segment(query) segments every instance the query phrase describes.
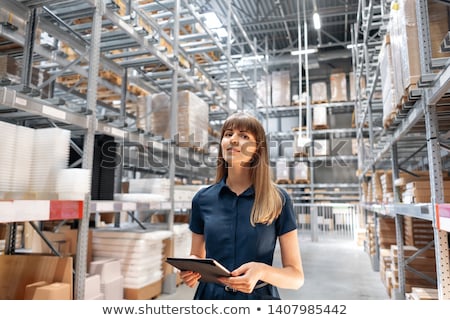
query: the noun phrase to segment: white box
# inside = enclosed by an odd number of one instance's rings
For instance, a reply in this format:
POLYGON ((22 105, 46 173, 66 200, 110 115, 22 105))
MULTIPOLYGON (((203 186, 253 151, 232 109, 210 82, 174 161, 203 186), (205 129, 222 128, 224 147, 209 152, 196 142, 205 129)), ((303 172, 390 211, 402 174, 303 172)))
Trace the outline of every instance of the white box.
POLYGON ((327 107, 325 106, 315 106, 311 109, 313 109, 313 127, 315 128, 319 127, 320 128, 328 128, 327 119, 327 107))
POLYGON ((298 162, 295 164, 294 171, 294 178, 296 181, 300 180, 304 181, 308 181, 309 179, 309 170, 308 166, 306 162, 298 162))
POLYGON ((289 169, 288 164, 286 159, 281 159, 283 160, 278 160, 276 163, 276 179, 279 180, 289 180, 290 178, 289 169))

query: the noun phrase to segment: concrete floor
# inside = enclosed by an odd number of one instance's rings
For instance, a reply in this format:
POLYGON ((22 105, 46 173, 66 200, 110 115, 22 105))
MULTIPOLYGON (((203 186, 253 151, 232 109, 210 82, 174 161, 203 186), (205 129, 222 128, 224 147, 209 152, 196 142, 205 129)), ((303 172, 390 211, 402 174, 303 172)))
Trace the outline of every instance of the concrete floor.
MULTIPOLYGON (((317 243, 302 237, 299 241, 305 275, 305 285, 298 290, 279 289, 282 300, 386 300, 390 299, 380 277, 379 272, 373 271, 369 256, 361 246, 357 246, 354 241, 346 240, 321 239, 317 243)), ((176 289, 175 294, 162 294, 157 298, 161 300, 189 300, 193 298, 194 290, 181 283, 176 289)), ((274 265, 280 265, 280 257, 277 249, 275 256, 274 265)))

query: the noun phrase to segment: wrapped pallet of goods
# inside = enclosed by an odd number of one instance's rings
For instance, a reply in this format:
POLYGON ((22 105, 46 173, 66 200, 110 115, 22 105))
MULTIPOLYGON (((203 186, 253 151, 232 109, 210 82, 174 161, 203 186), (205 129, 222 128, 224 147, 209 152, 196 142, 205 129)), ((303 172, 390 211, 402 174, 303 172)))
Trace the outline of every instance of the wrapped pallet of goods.
POLYGON ((343 72, 335 72, 330 75, 330 90, 331 94, 330 101, 333 102, 344 102, 348 100, 347 97, 347 83, 346 74, 343 72))
POLYGON ((271 101, 271 76, 269 75, 262 75, 260 81, 257 82, 257 88, 256 88, 259 99, 257 99, 256 104, 258 108, 262 108, 267 106, 271 106, 272 102, 271 101))
POLYGON ((208 142, 208 130, 209 124, 207 115, 209 111, 208 104, 193 93, 187 90, 178 92, 178 118, 177 137, 170 137, 170 104, 170 97, 164 93, 160 93, 152 95, 151 129, 153 134, 161 136, 165 139, 175 138, 178 146, 183 147, 187 147, 204 148, 208 142))
POLYGON ((393 71, 394 71, 393 64, 391 48, 391 37, 388 33, 385 37, 379 53, 381 86, 382 86, 383 115, 383 124, 384 128, 388 128, 391 124, 394 119, 397 112, 396 95, 397 91, 394 87, 395 85, 393 71))
POLYGON ((294 183, 297 184, 307 184, 310 182, 310 178, 309 169, 307 162, 296 162, 294 168, 294 183))
POLYGON ((290 74, 289 70, 285 71, 276 71, 272 72, 271 78, 272 88, 272 106, 290 106, 291 102, 291 89, 290 74))
POLYGON ((307 133, 304 131, 299 131, 297 127, 296 129, 293 129, 294 133, 294 142, 293 149, 294 157, 303 157, 308 156, 309 150, 310 145, 311 147, 311 143, 309 138, 307 138, 307 133))
POLYGON ((326 105, 316 105, 312 107, 313 113, 313 129, 317 130, 324 129, 328 129, 327 113, 327 109, 326 105))
POLYGON ((326 82, 321 81, 323 82, 315 82, 311 84, 311 102, 314 104, 320 103, 324 103, 328 102, 328 97, 327 86, 326 82))
POLYGON ((290 169, 289 164, 287 159, 283 158, 276 161, 276 183, 283 184, 287 184, 291 183, 290 176, 290 169))

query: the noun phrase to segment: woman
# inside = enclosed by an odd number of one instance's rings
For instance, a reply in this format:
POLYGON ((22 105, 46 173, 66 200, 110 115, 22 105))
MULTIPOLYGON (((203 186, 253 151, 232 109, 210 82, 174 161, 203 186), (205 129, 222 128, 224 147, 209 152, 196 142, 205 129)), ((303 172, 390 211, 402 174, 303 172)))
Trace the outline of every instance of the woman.
POLYGON ((267 144, 264 130, 260 122, 254 117, 242 112, 238 112, 230 116, 225 122, 222 128, 216 177, 216 183, 199 191, 192 200, 192 212, 190 224, 192 235, 191 257, 200 258, 213 258, 233 272, 232 276, 219 278, 220 283, 202 282, 198 273, 184 270, 180 274, 182 279, 188 286, 193 287, 200 281, 193 299, 280 299, 277 287, 289 289, 298 289, 303 285, 304 277, 297 235, 297 227, 291 199, 286 191, 276 186, 271 180, 267 144), (274 251, 278 238, 281 251, 282 268, 272 266, 274 251))

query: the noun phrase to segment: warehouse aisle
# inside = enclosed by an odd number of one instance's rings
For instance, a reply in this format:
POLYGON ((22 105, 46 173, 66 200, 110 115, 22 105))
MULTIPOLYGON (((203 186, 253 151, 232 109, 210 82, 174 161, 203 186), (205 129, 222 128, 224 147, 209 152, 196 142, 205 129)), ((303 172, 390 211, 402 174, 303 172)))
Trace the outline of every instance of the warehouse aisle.
MULTIPOLYGON (((380 278, 379 272, 373 271, 368 254, 364 252, 363 247, 356 245, 354 241, 344 240, 333 240, 325 239, 318 242, 313 242, 309 239, 301 238, 300 245, 305 275, 305 284, 300 290, 290 290, 280 289, 280 294, 283 300, 379 300, 390 299, 384 286, 380 278)), ((192 299, 195 290, 183 285, 178 286, 175 294, 161 294, 158 299, 163 300, 192 299)), ((280 265, 280 256, 278 251, 276 251, 275 260, 275 264, 280 265)))

